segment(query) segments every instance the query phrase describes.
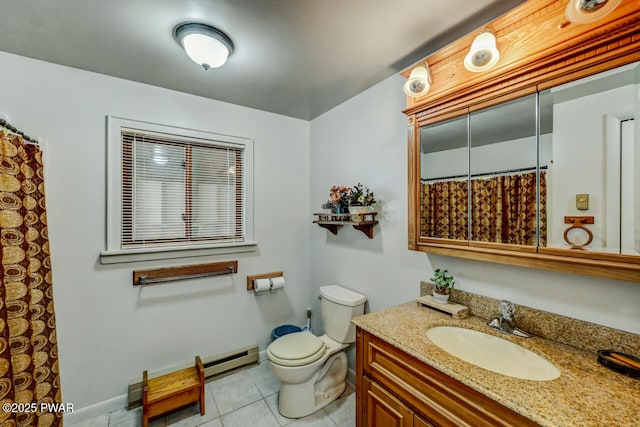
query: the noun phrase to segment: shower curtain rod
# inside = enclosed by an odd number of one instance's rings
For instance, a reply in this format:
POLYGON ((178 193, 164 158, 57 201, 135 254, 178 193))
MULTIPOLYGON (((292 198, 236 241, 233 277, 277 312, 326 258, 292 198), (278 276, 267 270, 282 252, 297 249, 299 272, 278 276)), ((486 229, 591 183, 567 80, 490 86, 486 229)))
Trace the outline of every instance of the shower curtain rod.
POLYGON ((35 139, 26 135, 13 126, 5 120, 4 119, 0 119, 0 127, 3 127, 7 129, 11 132, 22 137, 22 138, 30 143, 37 145, 39 144, 38 140, 35 139))
MULTIPOLYGON (((534 171, 537 169, 534 167, 529 167, 527 168, 523 168, 506 170, 493 172, 472 174, 470 175, 458 175, 441 177, 425 179, 421 179, 421 182, 425 183, 428 182, 446 180, 458 178, 469 177, 477 177, 491 175, 502 175, 528 171, 534 171)), ((539 170, 545 170, 549 167, 545 165, 546 166, 540 166, 539 170)))

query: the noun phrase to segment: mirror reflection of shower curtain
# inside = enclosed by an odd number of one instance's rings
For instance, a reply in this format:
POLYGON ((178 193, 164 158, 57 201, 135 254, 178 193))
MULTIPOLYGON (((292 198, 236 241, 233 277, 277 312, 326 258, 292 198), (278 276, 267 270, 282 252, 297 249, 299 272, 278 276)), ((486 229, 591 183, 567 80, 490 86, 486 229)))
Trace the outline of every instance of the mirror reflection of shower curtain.
POLYGON ((421 188, 420 220, 421 236, 460 240, 467 240, 469 235, 468 226, 468 180, 455 179, 442 181, 422 183, 421 188))
POLYGON ((635 144, 634 119, 621 120, 608 114, 605 118, 606 124, 606 163, 605 186, 606 195, 605 200, 606 206, 605 213, 606 247, 624 254, 638 254, 640 250, 640 241, 638 237, 640 224, 638 204, 640 188, 638 184, 638 171, 639 163, 637 159, 640 154, 635 144))
MULTIPOLYGON (((421 183, 421 236, 461 240, 467 240, 470 228, 471 240, 488 242, 535 246, 537 242, 536 199, 536 172, 528 172, 475 177, 469 181, 456 179, 421 183), (468 220, 468 184, 472 187, 471 210, 471 225, 468 220)), ((540 246, 546 246, 546 196, 545 171, 541 171, 540 176, 541 183, 540 194, 540 246)))

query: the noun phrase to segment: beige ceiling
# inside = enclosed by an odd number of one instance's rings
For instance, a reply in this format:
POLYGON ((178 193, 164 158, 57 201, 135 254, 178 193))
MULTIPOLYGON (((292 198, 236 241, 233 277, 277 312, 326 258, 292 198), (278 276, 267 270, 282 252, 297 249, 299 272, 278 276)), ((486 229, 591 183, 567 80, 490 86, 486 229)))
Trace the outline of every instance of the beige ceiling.
POLYGON ((315 117, 414 63, 459 37, 478 28, 522 2, 516 0, 158 0, 0 0, 0 50, 47 61, 307 120, 315 117), (176 25, 186 21, 203 22, 217 27, 227 33, 235 43, 235 51, 225 66, 206 72, 190 61, 173 38, 172 32, 176 25))

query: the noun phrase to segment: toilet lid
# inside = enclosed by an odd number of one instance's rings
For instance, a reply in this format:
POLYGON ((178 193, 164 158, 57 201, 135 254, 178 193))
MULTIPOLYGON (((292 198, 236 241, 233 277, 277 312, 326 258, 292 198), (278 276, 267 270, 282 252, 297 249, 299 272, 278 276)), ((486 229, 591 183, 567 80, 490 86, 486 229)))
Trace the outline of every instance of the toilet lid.
POLYGON ((321 358, 325 352, 326 346, 323 341, 311 333, 307 331, 288 334, 277 339, 268 348, 268 356, 271 361, 280 365, 287 366, 299 366, 311 363, 321 358))

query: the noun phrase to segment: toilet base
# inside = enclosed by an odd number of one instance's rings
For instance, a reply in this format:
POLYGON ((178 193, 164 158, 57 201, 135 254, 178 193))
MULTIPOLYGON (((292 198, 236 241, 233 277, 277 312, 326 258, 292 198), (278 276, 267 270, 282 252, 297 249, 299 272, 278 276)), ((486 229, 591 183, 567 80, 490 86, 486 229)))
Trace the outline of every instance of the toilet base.
POLYGON ((318 372, 309 380, 303 383, 297 384, 293 384, 281 382, 279 396, 278 409, 281 415, 290 418, 299 418, 309 415, 326 406, 338 398, 344 391, 346 387, 347 361, 346 355, 344 351, 340 351, 330 357, 318 372))

